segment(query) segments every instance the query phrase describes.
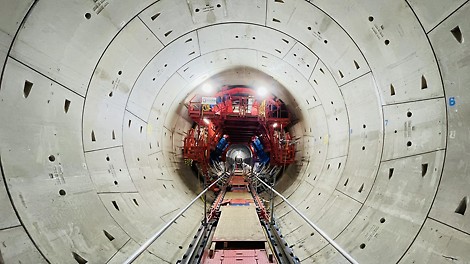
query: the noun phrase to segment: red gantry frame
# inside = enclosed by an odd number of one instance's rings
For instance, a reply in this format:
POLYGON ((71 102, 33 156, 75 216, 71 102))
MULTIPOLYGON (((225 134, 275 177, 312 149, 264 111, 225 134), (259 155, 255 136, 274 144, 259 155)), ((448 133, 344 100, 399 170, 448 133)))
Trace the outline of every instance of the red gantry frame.
MULTIPOLYGON (((189 130, 184 142, 183 158, 198 162, 201 170, 206 176, 209 167, 210 157, 210 152, 215 149, 222 136, 228 136, 229 143, 248 144, 254 153, 250 143, 253 137, 257 135, 263 144, 265 152, 270 153, 270 165, 281 165, 290 164, 295 161, 295 145, 289 133, 284 131, 291 122, 291 115, 282 101, 272 96, 261 99, 256 98, 254 89, 246 87, 234 87, 224 86, 221 90, 212 96, 205 97, 200 95, 195 95, 187 104, 189 115, 196 125, 189 130)), ((221 157, 224 158, 225 152, 221 157)))

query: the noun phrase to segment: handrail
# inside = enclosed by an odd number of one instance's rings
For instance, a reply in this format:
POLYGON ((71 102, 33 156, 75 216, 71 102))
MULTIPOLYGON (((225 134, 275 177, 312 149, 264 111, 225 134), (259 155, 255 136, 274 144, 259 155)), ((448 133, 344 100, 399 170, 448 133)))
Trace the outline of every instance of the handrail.
POLYGON ((159 237, 180 217, 183 213, 203 195, 214 185, 218 182, 223 178, 225 178, 225 176, 221 176, 215 181, 211 184, 197 196, 184 208, 172 219, 162 228, 157 232, 136 250, 124 263, 124 264, 128 264, 132 263, 159 237))
POLYGON ((260 182, 270 189, 278 196, 282 199, 303 219, 316 231, 325 239, 342 255, 351 263, 355 264, 359 263, 350 255, 343 249, 332 239, 323 231, 311 221, 304 215, 295 207, 283 196, 273 188, 267 184, 257 176, 255 175, 254 175, 260 182))

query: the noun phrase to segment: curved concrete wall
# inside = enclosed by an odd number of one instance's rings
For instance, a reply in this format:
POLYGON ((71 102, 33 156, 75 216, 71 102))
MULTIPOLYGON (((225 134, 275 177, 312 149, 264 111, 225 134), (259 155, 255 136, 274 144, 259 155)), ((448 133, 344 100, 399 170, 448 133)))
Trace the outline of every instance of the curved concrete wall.
MULTIPOLYGON (((0 91, 0 158, 2 170, 0 193, 0 258, 6 263, 119 263, 193 198, 201 187, 181 158, 182 138, 191 124, 183 104, 200 84, 210 79, 215 85, 230 84, 235 80, 257 85, 253 79, 262 73, 270 76, 284 88, 272 91, 285 100, 300 120, 290 131, 299 138, 297 160, 276 186, 302 211, 333 237, 361 263, 466 263, 470 261, 470 212, 463 213, 470 194, 469 168, 470 148, 467 86, 470 48, 465 38, 470 29, 470 5, 465 1, 378 1, 224 0, 154 1, 2 0, 0 12, 0 60, 3 64, 0 91)), ((348 263, 284 204, 279 202, 276 207, 276 214, 286 240, 304 263, 348 263)), ((138 260, 142 263, 174 263, 185 251, 202 215, 201 202, 189 211, 138 260)))

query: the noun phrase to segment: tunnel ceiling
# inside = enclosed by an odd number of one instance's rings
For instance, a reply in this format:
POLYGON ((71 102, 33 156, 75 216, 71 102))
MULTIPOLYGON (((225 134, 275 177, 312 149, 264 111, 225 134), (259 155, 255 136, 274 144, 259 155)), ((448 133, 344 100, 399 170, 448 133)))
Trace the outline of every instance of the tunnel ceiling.
MULTIPOLYGON (((286 103, 299 120, 289 131, 298 138, 296 164, 290 167, 277 186, 301 211, 322 228, 361 263, 427 263, 468 262, 470 258, 470 213, 466 212, 470 187, 468 163, 470 152, 467 82, 470 50, 465 38, 470 29, 470 5, 464 0, 440 1, 395 1, 207 0, 116 1, 0 0, 0 60, 3 66, 0 90, 0 164, 2 175, 0 193, 0 262, 45 263, 120 263, 191 200, 202 188, 182 159, 182 140, 192 124, 184 104, 202 83, 255 85, 262 79, 279 83, 272 92, 286 103)), ((312 230, 284 204, 278 200, 275 213, 286 240, 303 263, 348 263, 312 230)), ((202 205, 200 200, 141 257, 141 263, 173 263, 183 255, 202 218, 202 205)))

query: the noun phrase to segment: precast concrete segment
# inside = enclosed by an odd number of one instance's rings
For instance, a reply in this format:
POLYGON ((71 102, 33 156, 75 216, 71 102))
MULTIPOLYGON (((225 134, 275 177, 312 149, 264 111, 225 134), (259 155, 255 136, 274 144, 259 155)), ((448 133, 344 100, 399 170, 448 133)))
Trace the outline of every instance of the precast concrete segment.
MULTIPOLYGON (((450 261, 469 262, 470 231, 468 157, 470 146, 468 112, 468 41, 470 6, 466 0, 439 1, 407 0, 390 1, 354 0, 341 1, 265 0, 244 1, 190 0, 87 1, 37 0, 0 0, 0 153, 4 170, 0 195, 11 199, 0 199, 0 257, 4 262, 97 263, 119 263, 164 225, 202 189, 182 159, 182 140, 191 123, 184 105, 204 82, 218 87, 227 84, 259 85, 273 79, 273 93, 284 101, 299 120, 289 131, 298 140, 296 162, 288 168, 275 187, 304 214, 326 230, 361 263, 444 263, 450 261)), ((304 263, 348 263, 317 235, 311 233, 280 199, 275 214, 287 242, 304 263)), ((183 254, 202 217, 202 203, 198 202, 143 255, 143 262, 173 263, 183 254)))

